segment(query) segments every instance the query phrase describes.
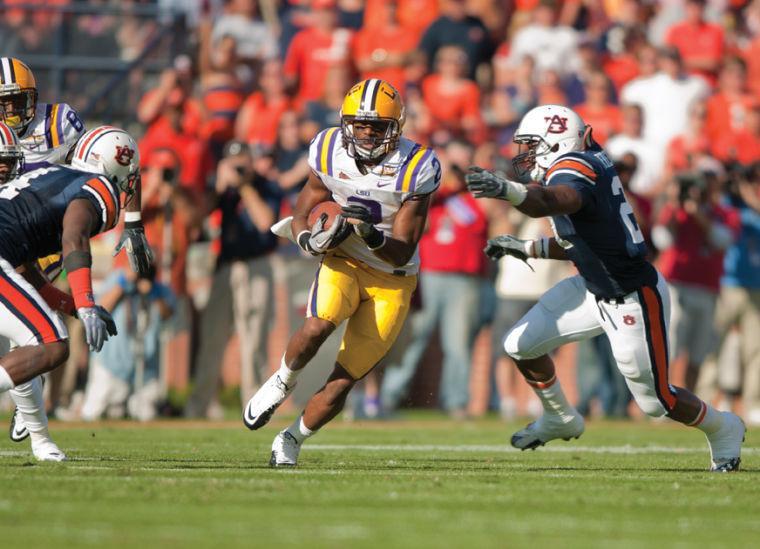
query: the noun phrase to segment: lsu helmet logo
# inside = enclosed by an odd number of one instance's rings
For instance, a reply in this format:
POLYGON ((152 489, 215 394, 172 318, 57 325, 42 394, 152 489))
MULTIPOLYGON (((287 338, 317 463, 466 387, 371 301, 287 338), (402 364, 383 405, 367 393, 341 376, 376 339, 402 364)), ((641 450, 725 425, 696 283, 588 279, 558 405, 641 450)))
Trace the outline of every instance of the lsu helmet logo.
POLYGON ((561 117, 555 114, 551 117, 544 117, 545 121, 549 123, 547 131, 549 133, 558 134, 562 134, 568 130, 566 117, 561 117))
POLYGON ((121 166, 129 166, 136 152, 131 148, 127 146, 122 146, 116 145, 116 152, 115 159, 121 166))

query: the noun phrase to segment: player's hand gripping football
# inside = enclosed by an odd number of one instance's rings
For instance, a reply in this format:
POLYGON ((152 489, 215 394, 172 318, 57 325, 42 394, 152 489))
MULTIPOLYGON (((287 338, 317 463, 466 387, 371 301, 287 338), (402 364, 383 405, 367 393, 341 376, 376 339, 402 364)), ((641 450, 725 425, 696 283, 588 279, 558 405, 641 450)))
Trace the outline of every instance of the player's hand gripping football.
POLYGON ((140 276, 145 277, 149 276, 150 269, 153 262, 153 253, 147 241, 141 220, 140 221, 125 222, 125 228, 115 249, 113 255, 117 255, 122 249, 126 249, 127 256, 132 270, 140 276))
POLYGON ((111 336, 117 335, 117 330, 115 322, 108 311, 101 306, 97 305, 91 307, 80 307, 77 311, 77 315, 84 325, 86 341, 91 351, 96 352, 100 351, 104 343, 111 336))
POLYGON ((522 240, 507 234, 496 237, 488 240, 486 247, 484 249, 484 253, 491 259, 495 261, 500 259, 506 255, 512 256, 524 262, 533 270, 529 263, 528 265, 527 259, 533 257, 532 250, 534 244, 532 240, 522 240))
POLYGON ((510 180, 500 174, 485 170, 477 166, 471 166, 468 173, 465 177, 465 181, 468 189, 475 198, 494 198, 505 199, 515 205, 519 205, 524 201, 527 194, 527 187, 519 183, 510 180))
POLYGON ((348 230, 345 219, 340 215, 335 217, 331 226, 328 230, 323 227, 328 218, 327 214, 322 214, 312 228, 310 233, 304 233, 308 238, 300 246, 313 255, 318 255, 323 254, 338 246, 344 240, 346 231, 348 230))
POLYGON ((385 237, 383 232, 377 229, 374 225, 376 221, 373 216, 372 211, 366 205, 358 203, 352 203, 342 208, 341 215, 346 218, 347 222, 352 224, 357 235, 365 241, 370 249, 374 250, 383 246, 385 242, 385 237))

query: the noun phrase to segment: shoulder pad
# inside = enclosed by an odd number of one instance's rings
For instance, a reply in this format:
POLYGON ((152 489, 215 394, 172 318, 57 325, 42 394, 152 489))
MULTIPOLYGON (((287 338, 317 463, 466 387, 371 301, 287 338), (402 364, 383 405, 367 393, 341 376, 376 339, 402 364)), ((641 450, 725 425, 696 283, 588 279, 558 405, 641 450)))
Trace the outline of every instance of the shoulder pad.
POLYGON ((338 127, 332 127, 318 133, 312 141, 309 148, 308 161, 309 165, 313 171, 320 174, 333 175, 333 158, 335 147, 341 137, 341 129, 338 127))
POLYGON ((49 126, 49 131, 52 142, 53 148, 64 145, 67 149, 74 146, 85 130, 84 124, 74 109, 66 103, 53 103, 51 107, 49 126))
POLYGON ((401 166, 396 181, 396 190, 411 195, 422 195, 434 192, 440 184, 441 174, 440 162, 432 149, 419 145, 415 145, 401 166))
POLYGON ((598 174, 601 170, 597 162, 592 155, 581 152, 571 152, 563 155, 556 160, 547 171, 545 179, 547 185, 555 177, 564 174, 573 177, 577 177, 591 184, 595 184, 598 178, 598 174))

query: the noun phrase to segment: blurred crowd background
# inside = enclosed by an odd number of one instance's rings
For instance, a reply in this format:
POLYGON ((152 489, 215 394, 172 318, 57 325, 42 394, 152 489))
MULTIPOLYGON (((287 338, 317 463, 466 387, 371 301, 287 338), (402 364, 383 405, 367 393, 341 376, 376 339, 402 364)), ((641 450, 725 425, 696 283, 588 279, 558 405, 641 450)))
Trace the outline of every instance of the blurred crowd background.
MULTIPOLYGON (((354 81, 370 77, 385 78, 401 91, 406 104, 405 136, 437 148, 444 174, 421 246, 422 273, 413 311, 391 356, 357 391, 349 416, 387 418, 406 406, 439 407, 457 419, 497 410, 506 418, 541 412, 502 350, 501 337, 553 283, 573 272, 571 266, 551 261, 533 262, 534 272, 511 258, 491 265, 481 252, 488 236, 508 232, 527 239, 551 234, 547 221, 528 219, 504 204, 473 200, 464 190, 463 175, 471 164, 510 172, 511 138, 522 115, 537 104, 554 103, 576 108, 614 160, 656 264, 672 285, 672 379, 724 408, 737 408, 749 423, 760 424, 760 2, 742 0, 514 0, 6 0, 0 3, 0 51, 29 63, 39 82, 40 101, 70 103, 90 126, 105 122, 122 126, 139 138, 143 168, 143 219, 157 258, 155 276, 136 281, 122 258, 110 257, 116 235, 107 235, 95 244, 100 300, 115 313, 122 334, 99 355, 88 357, 76 322, 71 325, 75 350, 67 366, 48 383, 51 410, 63 419, 129 416, 146 420, 160 415, 223 418, 225 406, 235 414, 279 361, 289 334, 301 321, 316 263, 267 231, 272 222, 288 214, 309 172, 306 156, 310 140, 322 128, 338 125, 342 98, 354 81)), ((584 414, 623 418, 635 413, 605 337, 561 349, 556 357, 563 382, 584 414)), ((337 350, 338 335, 331 339, 300 380, 291 405, 298 406, 324 379, 337 350)))

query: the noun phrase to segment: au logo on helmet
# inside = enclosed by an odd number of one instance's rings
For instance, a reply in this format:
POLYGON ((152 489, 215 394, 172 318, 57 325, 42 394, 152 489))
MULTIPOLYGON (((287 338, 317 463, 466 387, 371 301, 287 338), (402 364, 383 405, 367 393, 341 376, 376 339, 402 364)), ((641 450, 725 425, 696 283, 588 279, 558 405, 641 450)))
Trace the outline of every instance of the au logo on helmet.
POLYGON ((544 117, 545 121, 550 122, 547 131, 549 133, 558 134, 562 134, 568 130, 567 124, 568 118, 566 117, 561 117, 556 114, 551 117, 544 117))
POLYGON ((117 145, 115 159, 120 165, 124 166, 128 166, 134 157, 135 151, 131 148, 127 146, 121 146, 117 145))

